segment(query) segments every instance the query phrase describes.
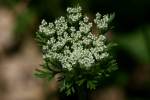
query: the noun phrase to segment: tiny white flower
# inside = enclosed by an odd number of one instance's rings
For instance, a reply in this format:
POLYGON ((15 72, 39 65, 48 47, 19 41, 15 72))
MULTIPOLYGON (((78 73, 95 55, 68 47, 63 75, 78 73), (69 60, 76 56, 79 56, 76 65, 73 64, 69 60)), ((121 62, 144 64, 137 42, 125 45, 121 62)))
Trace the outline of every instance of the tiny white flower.
POLYGON ((100 13, 96 13, 96 18, 99 19, 101 18, 101 14, 100 13))
POLYGON ((83 19, 86 24, 89 20, 89 19, 86 15, 83 19))
POLYGON ((76 31, 75 27, 71 26, 70 28, 71 32, 75 32, 76 31))
POLYGON ((47 25, 47 22, 43 19, 41 23, 43 27, 44 26, 47 25))

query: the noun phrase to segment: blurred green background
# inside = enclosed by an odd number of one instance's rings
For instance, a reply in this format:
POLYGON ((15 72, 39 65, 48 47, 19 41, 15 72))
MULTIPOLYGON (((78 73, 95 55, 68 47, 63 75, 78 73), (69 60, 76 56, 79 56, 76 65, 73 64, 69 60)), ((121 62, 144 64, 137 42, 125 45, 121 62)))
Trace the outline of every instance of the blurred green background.
MULTIPOLYGON (((79 4, 83 7, 83 11, 93 17, 96 12, 100 12, 101 14, 114 13, 116 15, 112 25, 114 27, 108 34, 109 39, 119 44, 113 51, 118 63, 119 69, 110 79, 107 86, 99 89, 97 94, 94 100, 150 100, 150 6, 149 8, 150 2, 149 0, 0 0, 0 69, 0 76, 1 74, 0 83, 0 100, 46 100, 46 98, 49 98, 50 92, 52 89, 47 90, 45 86, 46 82, 39 82, 39 80, 35 80, 32 75, 33 70, 36 68, 41 61, 41 54, 39 49, 34 39, 34 36, 42 19, 44 19, 47 21, 54 21, 54 19, 60 16, 65 15, 66 11, 64 10, 69 6, 73 6, 79 4), (18 88, 21 89, 16 91, 18 82, 19 82, 20 87, 26 87, 25 83, 26 84, 31 82, 25 81, 22 83, 21 79, 28 80, 30 77, 32 81, 28 87, 27 93, 29 90, 32 94, 26 94, 25 96, 24 92, 21 92, 20 97, 13 94, 13 96, 11 92, 19 93, 21 90, 25 92, 24 88, 18 88), (28 70, 23 74, 18 74, 13 77, 14 73, 20 73, 21 70, 28 70), (17 86, 12 90, 9 88, 17 86), (19 78, 17 76, 19 75, 23 75, 19 78), (25 66, 21 69, 20 66, 25 66), (13 80, 9 82, 10 78, 13 80), (32 88, 35 84, 36 87, 32 88), (35 91, 31 92, 34 88, 35 91), (30 96, 34 94, 36 96, 30 96), (10 98, 8 97, 10 94, 10 98), (11 71, 14 70, 14 72, 11 71), (31 84, 34 84, 33 86, 31 84)), ((72 97, 68 98, 63 97, 58 95, 62 100, 67 100, 73 99, 72 97)), ((56 97, 55 100, 59 99, 56 97)))

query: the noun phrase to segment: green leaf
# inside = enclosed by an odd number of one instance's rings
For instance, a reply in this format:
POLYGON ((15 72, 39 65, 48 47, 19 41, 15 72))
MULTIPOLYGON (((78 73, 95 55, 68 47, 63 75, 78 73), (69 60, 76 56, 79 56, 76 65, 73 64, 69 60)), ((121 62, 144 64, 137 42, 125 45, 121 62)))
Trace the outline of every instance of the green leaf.
POLYGON ((45 70, 39 70, 34 72, 34 75, 39 78, 46 78, 51 79, 52 77, 52 72, 48 71, 50 70, 43 69, 45 70))
POLYGON ((67 96, 71 95, 71 89, 68 89, 66 92, 67 96))
POLYGON ((96 81, 92 80, 93 81, 88 81, 87 84, 87 88, 91 90, 97 89, 96 88, 96 81))
POLYGON ((79 86, 83 85, 83 84, 85 81, 85 79, 82 79, 76 82, 78 85, 79 86))

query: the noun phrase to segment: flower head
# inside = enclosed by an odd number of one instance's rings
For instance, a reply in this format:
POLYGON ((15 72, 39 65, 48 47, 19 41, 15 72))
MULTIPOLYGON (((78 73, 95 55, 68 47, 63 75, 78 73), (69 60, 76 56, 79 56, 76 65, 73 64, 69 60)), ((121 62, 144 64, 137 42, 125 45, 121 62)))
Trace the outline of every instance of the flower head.
MULTIPOLYGON (((69 18, 66 18, 62 16, 56 20, 55 20, 54 24, 52 23, 47 23, 44 19, 42 22, 39 28, 39 31, 46 35, 50 36, 49 37, 46 42, 44 46, 43 44, 43 50, 45 51, 43 54, 45 59, 46 56, 49 60, 53 59, 57 59, 61 63, 63 68, 67 69, 70 71, 74 68, 77 63, 78 65, 79 63, 80 67, 85 67, 86 69, 92 67, 93 64, 102 59, 108 58, 109 54, 107 51, 107 47, 105 43, 106 38, 105 36, 101 34, 97 36, 97 35, 92 34, 92 29, 93 25, 92 22, 89 22, 89 18, 87 16, 83 16, 82 18, 81 10, 82 10, 80 6, 78 6, 74 8, 69 7, 68 9, 67 7, 68 17, 69 18), (73 22, 78 22, 78 26, 72 24, 71 26, 68 26, 70 20, 73 22)), ((108 15, 106 15, 102 16, 101 14, 97 13, 95 18, 94 21, 99 29, 107 28, 109 19, 108 15)))
MULTIPOLYGON (((52 23, 49 23, 44 20, 42 22, 40 26, 39 27, 39 31, 37 34, 37 39, 39 43, 42 47, 44 64, 44 68, 51 70, 49 74, 55 72, 53 73, 60 72, 60 71, 65 73, 67 77, 64 82, 64 88, 66 84, 70 84, 70 80, 76 77, 77 77, 79 73, 83 80, 91 80, 87 79, 87 75, 91 75, 92 81, 93 79, 97 80, 97 79, 101 80, 102 75, 107 73, 109 71, 107 70, 112 70, 111 66, 109 65, 114 65, 112 60, 111 62, 110 59, 110 52, 108 48, 108 44, 107 39, 105 35, 101 33, 101 30, 108 28, 110 17, 109 15, 105 15, 103 16, 99 13, 96 14, 96 19, 95 17, 94 21, 89 20, 89 16, 83 16, 81 12, 81 8, 82 7, 79 6, 72 8, 71 7, 67 8, 67 17, 62 16, 57 19, 52 23), (93 29, 98 29, 98 33, 94 34, 93 33, 93 29), (52 65, 54 68, 51 69, 52 65), (104 66, 106 67, 101 67, 104 66)), ((80 79, 81 78, 75 78, 76 81, 77 79, 77 84, 80 79)), ((63 90, 68 90, 68 86, 63 90)), ((92 88, 91 87, 87 85, 88 88, 92 88)), ((81 83, 78 84, 81 85, 81 83)))

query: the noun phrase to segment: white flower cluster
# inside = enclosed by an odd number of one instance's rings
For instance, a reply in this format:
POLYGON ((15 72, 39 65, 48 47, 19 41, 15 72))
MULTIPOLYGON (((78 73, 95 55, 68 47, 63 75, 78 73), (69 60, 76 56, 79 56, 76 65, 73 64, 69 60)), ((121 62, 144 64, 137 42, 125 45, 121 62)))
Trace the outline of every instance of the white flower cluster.
POLYGON ((108 15, 101 16, 101 14, 99 13, 96 14, 96 19, 94 19, 94 21, 97 25, 98 28, 101 29, 107 28, 108 26, 109 19, 110 19, 108 15))
MULTIPOLYGON (((101 34, 97 34, 97 35, 92 34, 92 29, 93 25, 92 22, 89 22, 89 18, 87 16, 83 16, 81 12, 81 8, 82 7, 78 6, 74 8, 67 8, 68 15, 66 19, 66 17, 61 17, 58 19, 53 23, 47 23, 44 19, 39 27, 39 31, 46 35, 48 37, 46 41, 47 41, 43 46, 43 58, 46 59, 52 60, 52 59, 60 61, 62 67, 69 70, 70 71, 77 65, 78 65, 82 68, 89 69, 94 64, 109 56, 109 54, 107 51, 107 47, 105 43, 106 39, 106 37, 105 36, 101 34), (79 24, 77 25, 70 24, 70 20, 73 22, 75 22, 79 24)), ((108 15, 104 15, 101 19, 101 15, 98 13, 97 12, 96 17, 94 20, 95 23, 99 29, 107 28, 109 19, 108 15)))
POLYGON ((67 8, 68 15, 69 13, 68 18, 73 22, 78 21, 82 16, 81 12, 82 8, 79 6, 78 6, 74 8, 69 8, 71 7, 67 8))

